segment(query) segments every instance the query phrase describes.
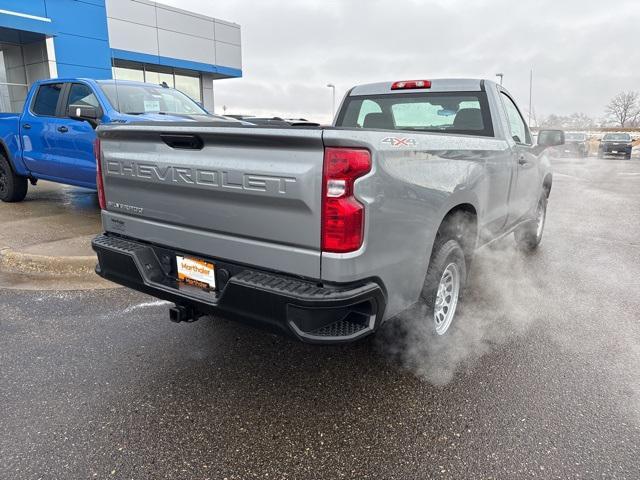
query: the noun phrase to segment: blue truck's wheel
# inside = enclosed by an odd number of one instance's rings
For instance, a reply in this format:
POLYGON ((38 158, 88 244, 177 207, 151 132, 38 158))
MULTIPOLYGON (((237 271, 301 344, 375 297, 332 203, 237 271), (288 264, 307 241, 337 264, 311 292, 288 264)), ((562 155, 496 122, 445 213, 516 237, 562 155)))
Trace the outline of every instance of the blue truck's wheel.
POLYGON ((23 200, 27 193, 28 185, 28 181, 26 177, 19 176, 15 174, 8 161, 4 156, 0 155, 0 200, 6 202, 19 202, 23 200))

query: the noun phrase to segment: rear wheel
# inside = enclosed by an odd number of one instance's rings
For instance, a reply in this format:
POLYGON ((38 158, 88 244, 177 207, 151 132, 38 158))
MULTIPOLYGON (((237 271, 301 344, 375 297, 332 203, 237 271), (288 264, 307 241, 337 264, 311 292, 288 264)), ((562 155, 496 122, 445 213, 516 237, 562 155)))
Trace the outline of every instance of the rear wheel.
POLYGON ((519 249, 526 252, 530 252, 536 250, 542 239, 545 224, 546 220, 547 200, 546 192, 543 193, 536 207, 535 219, 528 222, 518 228, 514 233, 516 244, 519 249))
POLYGON ((440 336, 446 334, 450 328, 455 317, 459 301, 466 282, 467 270, 464 252, 459 242, 454 239, 440 239, 435 245, 421 294, 421 302, 426 306, 425 319, 428 325, 432 325, 433 331, 440 336))
POLYGON ((21 202, 26 196, 28 187, 27 178, 15 174, 8 161, 4 156, 0 155, 0 200, 6 202, 21 202))

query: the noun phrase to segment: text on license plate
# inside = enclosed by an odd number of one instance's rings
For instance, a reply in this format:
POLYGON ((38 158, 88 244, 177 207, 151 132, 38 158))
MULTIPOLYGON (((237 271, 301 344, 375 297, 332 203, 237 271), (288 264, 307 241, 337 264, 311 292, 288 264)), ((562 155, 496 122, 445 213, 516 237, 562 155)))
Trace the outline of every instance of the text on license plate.
POLYGON ((215 267, 212 263, 190 257, 176 256, 178 279, 183 282, 192 285, 202 288, 215 289, 216 287, 215 276, 215 267))

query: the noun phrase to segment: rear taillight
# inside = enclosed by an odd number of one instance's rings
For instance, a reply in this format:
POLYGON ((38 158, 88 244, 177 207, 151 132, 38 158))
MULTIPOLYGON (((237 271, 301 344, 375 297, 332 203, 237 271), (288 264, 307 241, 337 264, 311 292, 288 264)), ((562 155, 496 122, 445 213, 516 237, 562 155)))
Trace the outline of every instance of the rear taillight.
POLYGON ((408 81, 402 81, 394 82, 391 87, 391 90, 416 89, 427 89, 431 88, 431 81, 427 80, 412 80, 408 81))
POLYGON ((97 187, 99 204, 101 209, 106 209, 106 202, 102 172, 101 158, 100 145, 100 141, 97 137, 94 142, 94 154, 96 161, 97 172, 96 177, 96 183, 97 187))
POLYGON ((359 249, 363 243, 364 229, 364 206, 354 197, 354 184, 356 179, 371 171, 371 156, 368 150, 351 148, 326 148, 324 156, 323 180, 322 217, 322 250, 326 252, 341 253, 351 252, 359 249))

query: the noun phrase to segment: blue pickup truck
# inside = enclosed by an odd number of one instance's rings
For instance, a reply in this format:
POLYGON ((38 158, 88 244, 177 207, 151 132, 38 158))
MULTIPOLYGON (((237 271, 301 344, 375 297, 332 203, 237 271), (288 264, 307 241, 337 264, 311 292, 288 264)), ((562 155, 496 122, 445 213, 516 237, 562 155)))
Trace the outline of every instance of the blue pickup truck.
POLYGON ((165 85, 157 85, 132 81, 67 78, 39 81, 33 84, 27 96, 22 113, 0 113, 0 200, 7 202, 17 202, 25 199, 29 181, 33 186, 40 179, 92 189, 96 189, 96 164, 94 152, 95 128, 101 123, 127 123, 145 121, 156 121, 165 122, 207 120, 230 122, 234 120, 212 115, 186 95, 165 85))

